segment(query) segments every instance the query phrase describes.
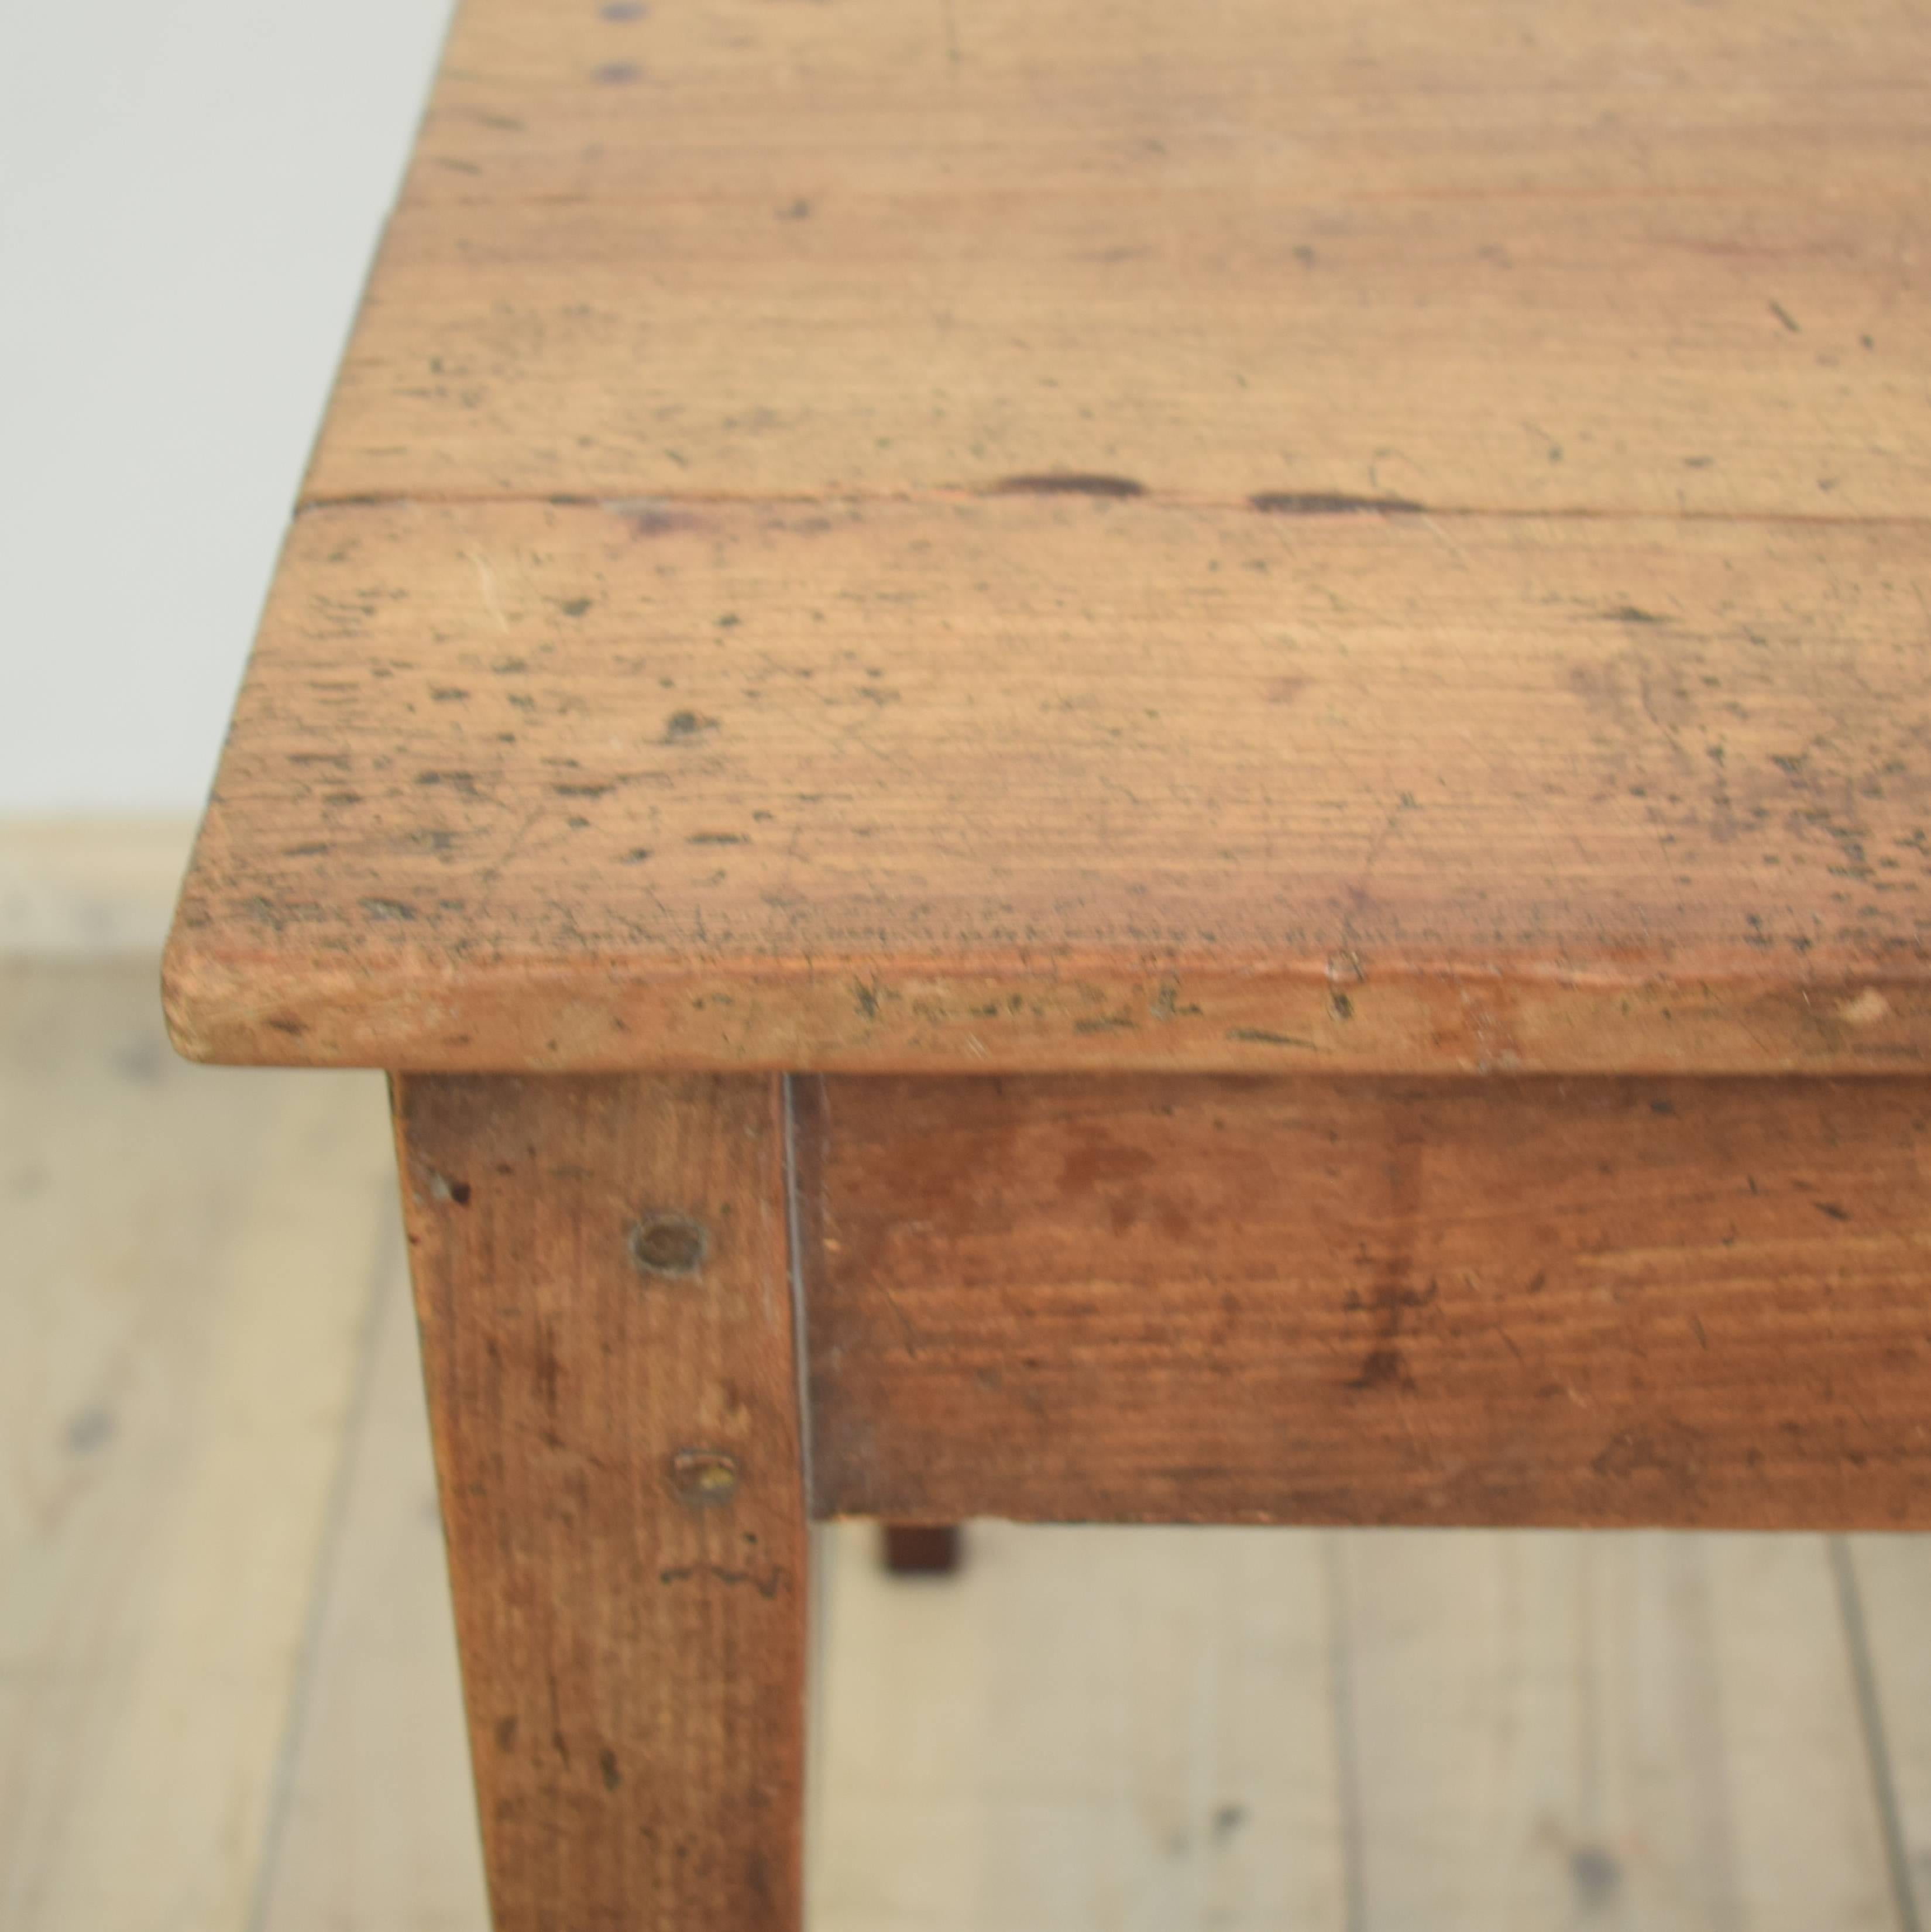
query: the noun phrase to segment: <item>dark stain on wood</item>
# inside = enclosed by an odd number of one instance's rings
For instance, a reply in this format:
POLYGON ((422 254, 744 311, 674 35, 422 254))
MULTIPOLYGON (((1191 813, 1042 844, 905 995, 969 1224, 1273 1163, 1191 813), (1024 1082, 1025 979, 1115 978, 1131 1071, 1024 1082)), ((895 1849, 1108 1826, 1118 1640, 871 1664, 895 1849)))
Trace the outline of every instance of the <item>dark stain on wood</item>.
POLYGON ((1922 1297, 1923 1163, 1931 1158, 1931 1100, 1921 1080, 1336 1080, 1297 1076, 829 1079, 797 1084, 817 1509, 911 1522, 1015 1519, 1906 1528, 1931 1526, 1931 1450, 1921 1428, 1931 1355, 1922 1297))
POLYGON ((1082 496, 1114 500, 1140 497, 1146 494, 1145 485, 1134 478, 1102 473, 1069 472, 1047 472, 1007 476, 991 486, 989 494, 1000 495, 1082 496))

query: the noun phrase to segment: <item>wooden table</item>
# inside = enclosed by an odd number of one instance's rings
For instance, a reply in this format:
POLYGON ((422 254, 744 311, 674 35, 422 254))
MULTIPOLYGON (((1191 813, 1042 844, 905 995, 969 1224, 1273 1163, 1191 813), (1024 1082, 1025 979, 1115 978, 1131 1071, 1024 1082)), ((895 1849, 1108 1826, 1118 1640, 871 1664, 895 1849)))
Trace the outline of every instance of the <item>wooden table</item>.
POLYGON ((216 1060, 390 1069, 493 1898, 501 1930, 796 1926, 810 1516, 1620 1525, 1931 1526, 1931 1089, 1930 17, 1878 0, 1755 4, 964 0, 467 0, 301 499, 168 954, 167 1006, 182 1051, 216 1060))

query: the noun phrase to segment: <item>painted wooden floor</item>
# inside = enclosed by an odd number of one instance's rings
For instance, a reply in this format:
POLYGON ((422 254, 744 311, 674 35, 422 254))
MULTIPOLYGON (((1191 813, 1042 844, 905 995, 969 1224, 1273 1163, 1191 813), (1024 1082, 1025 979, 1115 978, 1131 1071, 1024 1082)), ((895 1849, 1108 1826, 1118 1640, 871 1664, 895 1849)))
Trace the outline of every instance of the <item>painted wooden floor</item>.
MULTIPOLYGON (((826 1533, 812 1884, 816 1932, 1411 1932, 1593 1927, 1731 1932, 1917 1932, 1931 1915, 1931 1544, 1919 1540, 1024 1529, 978 1526, 958 1580, 893 1582, 877 1571, 863 1528, 826 1533)), ((380 1082, 363 1076, 213 1072, 175 1063, 160 1040, 151 960, 0 962, 0 1927, 5 1932, 481 1932, 485 1922, 415 1352, 395 1223, 380 1082)))

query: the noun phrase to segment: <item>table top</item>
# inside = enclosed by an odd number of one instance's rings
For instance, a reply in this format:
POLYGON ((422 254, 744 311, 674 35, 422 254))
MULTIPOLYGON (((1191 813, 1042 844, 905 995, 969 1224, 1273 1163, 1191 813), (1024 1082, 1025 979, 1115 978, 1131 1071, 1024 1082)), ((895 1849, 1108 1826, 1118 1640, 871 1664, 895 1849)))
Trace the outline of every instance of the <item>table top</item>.
POLYGON ((291 530, 169 950, 167 1002, 183 1049, 209 1059, 454 1069, 570 1068, 1918 1070, 1931 1058, 1931 17, 1884 3, 1242 0, 1195 10, 1138 0, 470 0, 462 10, 291 530))

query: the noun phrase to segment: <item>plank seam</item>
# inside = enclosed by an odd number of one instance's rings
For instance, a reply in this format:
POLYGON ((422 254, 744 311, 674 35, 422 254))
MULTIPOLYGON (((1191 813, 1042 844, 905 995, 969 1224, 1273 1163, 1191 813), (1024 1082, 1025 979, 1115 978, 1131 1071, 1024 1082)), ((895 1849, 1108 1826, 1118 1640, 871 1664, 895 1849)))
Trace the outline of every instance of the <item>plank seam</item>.
POLYGON ((1402 500, 1342 499, 1285 508, 1240 496, 1195 496, 1156 490, 1018 489, 958 485, 885 491, 861 489, 762 493, 653 490, 616 495, 520 491, 409 491, 304 494, 295 503, 291 521, 316 512, 358 508, 535 507, 601 509, 614 514, 635 514, 646 507, 682 506, 752 509, 883 506, 943 507, 1034 496, 1089 497, 1110 502, 1132 502, 1138 508, 1191 512, 1219 511, 1269 518, 1325 520, 1369 516, 1468 520, 1769 526, 1803 529, 1915 528, 1931 524, 1931 512, 1833 514, 1795 512, 1636 509, 1596 505, 1538 507, 1423 503, 1402 500))
POLYGON ((803 1216, 799 1192, 793 1074, 786 1072, 780 1076, 789 1288, 792 1305, 793 1364, 797 1411, 801 1503, 808 1522, 811 1519, 816 1491, 813 1466, 813 1417, 809 1384, 806 1299, 805 1289, 803 1216))

